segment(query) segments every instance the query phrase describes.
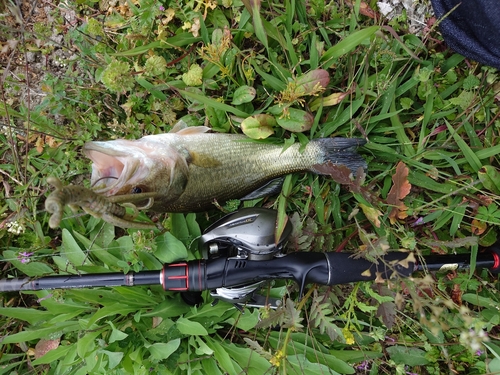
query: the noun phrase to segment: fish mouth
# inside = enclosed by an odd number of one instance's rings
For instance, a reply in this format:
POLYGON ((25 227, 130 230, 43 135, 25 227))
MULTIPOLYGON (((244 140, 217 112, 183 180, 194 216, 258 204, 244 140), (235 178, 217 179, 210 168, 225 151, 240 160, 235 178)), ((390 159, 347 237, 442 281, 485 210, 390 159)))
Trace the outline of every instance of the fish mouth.
POLYGON ((93 162, 92 166, 91 185, 93 189, 96 193, 108 196, 113 196, 118 193, 123 194, 130 194, 134 192, 130 191, 122 191, 126 186, 130 189, 138 184, 148 176, 150 172, 150 168, 147 164, 148 156, 143 150, 135 146, 131 141, 118 140, 114 141, 99 142, 95 141, 86 143, 83 148, 83 153, 93 162))

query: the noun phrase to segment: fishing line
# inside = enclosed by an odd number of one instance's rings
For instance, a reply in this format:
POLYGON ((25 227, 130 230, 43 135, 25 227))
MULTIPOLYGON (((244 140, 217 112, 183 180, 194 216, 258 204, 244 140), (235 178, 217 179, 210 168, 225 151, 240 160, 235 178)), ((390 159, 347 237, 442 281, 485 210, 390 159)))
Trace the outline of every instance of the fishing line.
MULTIPOLYGON (((36 249, 18 248, 11 247, 6 249, 18 253, 18 257, 8 258, 2 258, 1 261, 20 261, 24 258, 26 260, 25 264, 33 261, 46 259, 55 256, 60 256, 64 258, 67 253, 69 255, 79 253, 78 251, 63 251, 62 253, 57 250, 55 252, 49 247, 40 247, 36 249), (51 254, 37 255, 37 253, 45 250, 51 251, 51 254), (23 257, 20 253, 34 253, 28 257, 23 257)), ((105 222, 103 222, 101 227, 96 235, 92 239, 88 238, 92 244, 90 248, 81 248, 81 251, 89 255, 95 252, 117 250, 123 250, 123 246, 111 246, 101 247, 101 245, 95 243, 98 239, 99 235, 104 228, 105 222)), ((127 249, 127 252, 139 252, 146 247, 142 244, 132 242, 133 246, 131 249, 127 249)), ((152 246, 157 246, 156 238, 152 237, 150 241, 152 246)), ((192 239, 188 247, 191 249, 193 242, 197 239, 192 239)), ((72 217, 76 217, 86 215, 84 212, 83 214, 78 214, 72 217)), ((64 243, 62 243, 56 248, 65 247, 64 243)), ((155 251, 145 251, 152 254, 155 251)), ((62 220, 70 219, 71 217, 67 217, 62 220)), ((132 235, 128 236, 133 239, 132 235)))
POLYGON ((105 176, 107 177, 102 177, 96 180, 91 186, 91 187, 95 187, 96 184, 102 180, 107 179, 114 179, 118 180, 118 177, 112 176, 105 176))

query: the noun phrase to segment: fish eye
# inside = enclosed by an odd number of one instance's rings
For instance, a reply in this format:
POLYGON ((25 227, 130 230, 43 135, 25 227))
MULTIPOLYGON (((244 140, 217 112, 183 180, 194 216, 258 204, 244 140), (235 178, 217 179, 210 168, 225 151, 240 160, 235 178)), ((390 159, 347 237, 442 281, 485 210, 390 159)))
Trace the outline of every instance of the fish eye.
POLYGON ((136 186, 131 189, 131 194, 139 194, 143 192, 143 189, 140 187, 136 186))

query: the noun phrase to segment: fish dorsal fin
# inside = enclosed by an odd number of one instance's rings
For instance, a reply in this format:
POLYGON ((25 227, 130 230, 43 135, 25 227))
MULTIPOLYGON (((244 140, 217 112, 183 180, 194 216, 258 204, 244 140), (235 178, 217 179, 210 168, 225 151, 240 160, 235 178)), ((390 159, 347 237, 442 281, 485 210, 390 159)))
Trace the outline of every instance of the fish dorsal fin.
POLYGON ((175 133, 179 135, 188 135, 204 133, 210 130, 211 129, 205 126, 193 126, 189 127, 183 120, 180 120, 179 122, 175 124, 173 128, 171 129, 170 133, 175 133))

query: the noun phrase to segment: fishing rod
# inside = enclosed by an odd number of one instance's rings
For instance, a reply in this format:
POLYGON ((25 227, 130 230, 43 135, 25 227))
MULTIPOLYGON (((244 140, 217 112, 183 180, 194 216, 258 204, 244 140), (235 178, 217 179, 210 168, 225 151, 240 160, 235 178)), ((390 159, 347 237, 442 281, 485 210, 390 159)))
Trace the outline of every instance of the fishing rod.
MULTIPOLYGON (((280 239, 276 244, 274 232, 277 214, 274 210, 259 208, 247 208, 225 216, 207 228, 199 240, 204 259, 169 264, 165 264, 161 270, 136 272, 49 276, 35 279, 25 278, 0 279, 0 292, 34 290, 146 285, 162 285, 165 291, 196 292, 209 290, 214 298, 235 304, 248 303, 260 306, 259 296, 254 293, 265 281, 276 279, 291 279, 298 283, 301 296, 307 284, 314 283, 328 286, 360 281, 389 279, 395 276, 408 277, 418 271, 461 270, 470 268, 470 254, 425 256, 417 260, 412 252, 390 252, 374 263, 364 259, 353 259, 352 254, 332 252, 321 253, 307 252, 283 253, 284 246, 292 231, 292 226, 288 221, 280 239)), ((493 273, 500 273, 500 247, 494 246, 486 251, 478 254, 475 263, 477 268, 489 269, 493 273)))

